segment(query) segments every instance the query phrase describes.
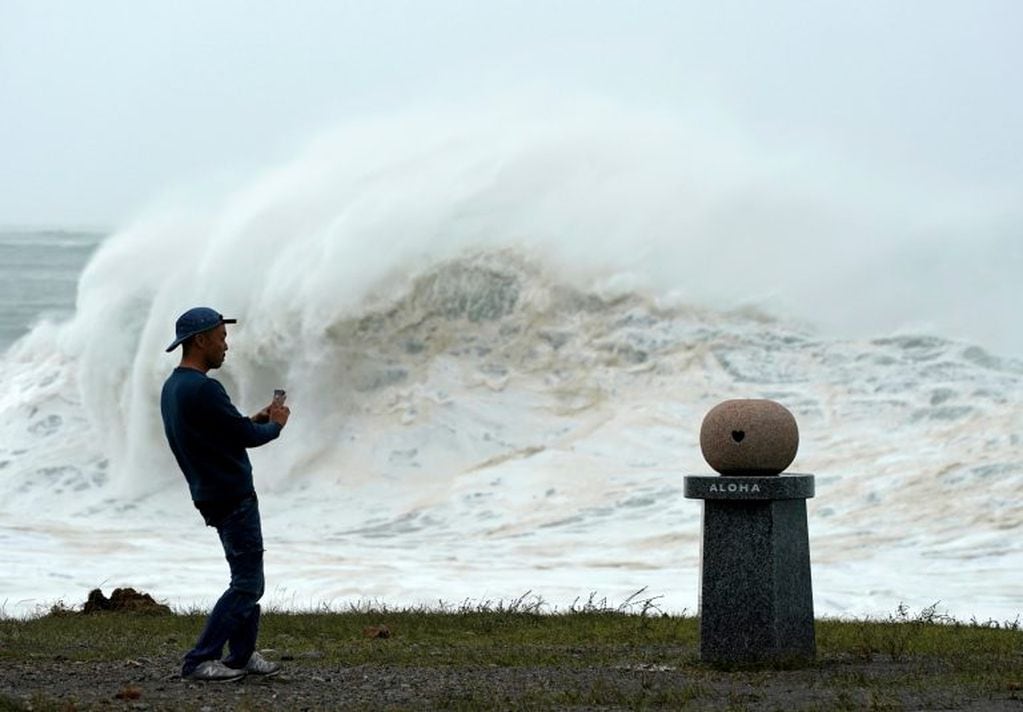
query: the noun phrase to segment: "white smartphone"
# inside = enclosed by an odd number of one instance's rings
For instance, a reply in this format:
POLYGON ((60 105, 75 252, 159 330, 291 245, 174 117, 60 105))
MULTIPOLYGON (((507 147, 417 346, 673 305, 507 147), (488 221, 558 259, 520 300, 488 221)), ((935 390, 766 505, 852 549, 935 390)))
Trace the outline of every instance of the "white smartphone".
POLYGON ((274 405, 283 405, 286 398, 286 391, 283 389, 275 389, 273 395, 273 401, 274 405))

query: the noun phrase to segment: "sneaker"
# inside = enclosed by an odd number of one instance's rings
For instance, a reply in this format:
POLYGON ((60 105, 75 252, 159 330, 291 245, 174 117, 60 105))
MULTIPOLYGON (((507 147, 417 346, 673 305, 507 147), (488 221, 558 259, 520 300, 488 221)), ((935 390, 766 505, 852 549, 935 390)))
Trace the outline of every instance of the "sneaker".
POLYGON ((280 664, 266 660, 259 652, 253 652, 242 671, 252 674, 266 676, 272 676, 278 674, 281 670, 280 664))
POLYGON ((233 669, 225 665, 220 660, 208 660, 202 662, 188 674, 181 676, 186 679, 213 682, 225 682, 242 679, 248 672, 244 669, 233 669))

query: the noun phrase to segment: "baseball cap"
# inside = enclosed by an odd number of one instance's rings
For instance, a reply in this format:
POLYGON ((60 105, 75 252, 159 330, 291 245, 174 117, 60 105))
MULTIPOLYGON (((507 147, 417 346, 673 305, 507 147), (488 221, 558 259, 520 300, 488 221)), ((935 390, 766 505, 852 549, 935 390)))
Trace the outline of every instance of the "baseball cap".
POLYGON ((166 349, 167 353, 173 351, 177 346, 190 337, 214 328, 222 324, 232 324, 237 323, 237 319, 224 318, 220 313, 208 307, 195 307, 185 312, 177 319, 175 327, 176 331, 176 338, 166 349))

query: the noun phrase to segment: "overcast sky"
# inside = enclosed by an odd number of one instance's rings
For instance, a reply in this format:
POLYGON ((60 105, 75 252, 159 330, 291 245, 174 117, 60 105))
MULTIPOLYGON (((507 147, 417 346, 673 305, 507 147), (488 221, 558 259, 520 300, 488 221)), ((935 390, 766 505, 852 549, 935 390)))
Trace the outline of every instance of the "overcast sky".
POLYGON ((757 141, 778 145, 827 144, 881 167, 890 166, 972 189, 1018 194, 1023 179, 1023 2, 983 0, 810 0, 799 2, 645 0, 636 2, 456 0, 393 1, 125 0, 0 0, 0 224, 115 226, 140 205, 169 189, 212 177, 234 177, 290 158, 314 135, 353 117, 394 112, 421 104, 499 95, 504 88, 529 87, 595 96, 667 112, 714 111, 726 115, 757 141))

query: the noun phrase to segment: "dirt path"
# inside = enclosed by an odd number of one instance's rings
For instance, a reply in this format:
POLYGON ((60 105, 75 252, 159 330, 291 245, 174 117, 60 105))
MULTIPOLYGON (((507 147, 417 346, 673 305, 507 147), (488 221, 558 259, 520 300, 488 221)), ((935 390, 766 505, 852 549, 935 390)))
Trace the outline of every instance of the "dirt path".
POLYGON ((913 688, 884 687, 885 678, 898 679, 912 663, 835 663, 800 671, 731 673, 657 668, 444 667, 328 666, 305 660, 287 662, 284 674, 270 679, 251 677, 232 683, 192 683, 178 678, 176 659, 143 659, 102 663, 59 661, 4 664, 0 670, 0 709, 242 710, 427 709, 631 709, 636 707, 697 710, 904 709, 1023 710, 1023 698, 1011 691, 980 699, 913 688))

